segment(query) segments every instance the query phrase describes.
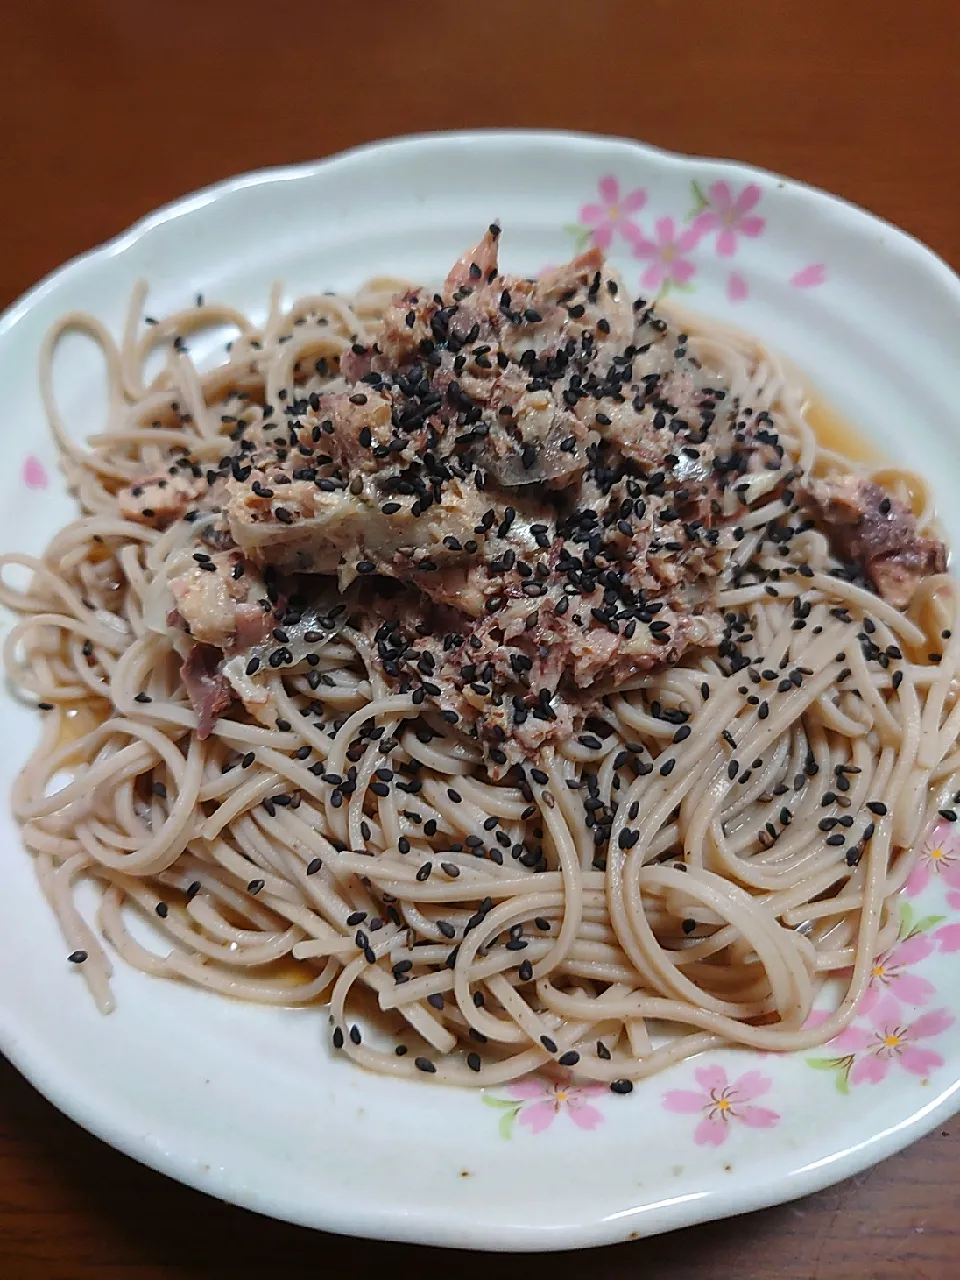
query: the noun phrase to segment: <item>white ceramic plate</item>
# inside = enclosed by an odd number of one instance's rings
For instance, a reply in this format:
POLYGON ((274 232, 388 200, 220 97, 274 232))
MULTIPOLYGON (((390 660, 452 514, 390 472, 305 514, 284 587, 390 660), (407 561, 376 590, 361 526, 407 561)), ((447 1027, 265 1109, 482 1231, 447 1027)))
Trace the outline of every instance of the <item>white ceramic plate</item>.
MULTIPOLYGON (((869 1006, 840 1042, 814 1054, 782 1057, 724 1050, 677 1067, 626 1096, 528 1085, 484 1095, 371 1077, 328 1055, 324 1013, 253 1008, 119 969, 116 1014, 98 1017, 45 906, 9 815, 0 819, 3 891, 0 897, 0 1048, 54 1103, 95 1134, 149 1165, 214 1195, 272 1215, 339 1232, 492 1249, 545 1249, 588 1245, 641 1236, 799 1196, 862 1169, 923 1134, 960 1104, 960 840, 935 832, 903 900, 903 940, 877 972, 869 1006)), ((899 231, 829 196, 739 165, 675 156, 629 142, 561 134, 484 133, 427 136, 365 148, 320 163, 240 177, 170 206, 44 281, 0 321, 0 384, 3 390, 3 472, 0 481, 0 547, 36 551, 71 514, 44 425, 34 368, 43 331, 60 313, 81 306, 117 328, 134 279, 151 280, 148 310, 162 313, 186 304, 197 292, 262 315, 271 281, 283 278, 291 292, 350 287, 377 273, 436 279, 494 216, 503 221, 505 268, 532 273, 593 238, 609 249, 637 291, 682 291, 683 302, 751 329, 794 358, 840 411, 932 479, 953 545, 960 545, 960 427, 956 411, 960 283, 941 261, 899 231)), ((95 430, 102 401, 94 359, 78 340, 57 365, 61 402, 78 431, 95 430)), ((37 723, 7 695, 0 703, 0 792, 5 793, 37 723)))

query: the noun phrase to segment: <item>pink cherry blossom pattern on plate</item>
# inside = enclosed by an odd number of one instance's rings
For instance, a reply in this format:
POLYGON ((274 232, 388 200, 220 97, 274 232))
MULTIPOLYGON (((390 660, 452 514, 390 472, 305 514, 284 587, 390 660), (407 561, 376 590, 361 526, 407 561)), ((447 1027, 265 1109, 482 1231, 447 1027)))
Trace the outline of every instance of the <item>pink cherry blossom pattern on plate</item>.
POLYGON ((790 278, 789 282, 794 288, 804 289, 818 286, 825 283, 827 278, 827 270, 825 264, 821 263, 811 264, 795 273, 790 278))
POLYGON ((28 489, 36 490, 45 489, 48 484, 48 478, 46 470, 41 461, 34 455, 29 455, 25 460, 23 466, 23 482, 28 489))
POLYGON ((894 995, 887 993, 875 1004, 867 1015, 866 1024, 854 1023, 845 1029, 829 1043, 826 1050, 835 1052, 833 1061, 853 1087, 863 1083, 880 1084, 896 1064, 917 1077, 925 1078, 944 1063, 943 1057, 922 1042, 940 1034, 954 1023, 954 1016, 944 1008, 923 1013, 911 1020, 894 995))
POLYGON ((877 959, 872 968, 870 982, 857 1010, 858 1016, 868 1015, 885 996, 893 996, 901 1003, 913 1007, 925 1005, 935 994, 935 988, 930 981, 909 970, 911 966, 926 958, 935 951, 936 943, 931 935, 918 934, 900 941, 877 959))
POLYGON ((904 886, 904 892, 909 897, 915 897, 926 889, 933 877, 942 877, 944 883, 959 894, 956 900, 951 894, 951 906, 960 907, 960 833, 957 829, 958 825, 945 821, 936 822, 921 844, 917 861, 904 886))
POLYGON ((513 1083, 507 1090, 511 1097, 522 1101, 518 1121, 535 1135, 546 1130, 563 1111, 578 1128, 592 1130, 599 1126, 604 1119, 602 1111, 590 1104, 590 1099, 607 1092, 602 1085, 578 1085, 534 1077, 530 1077, 513 1083))
MULTIPOLYGON (((933 935, 937 945, 942 952, 950 953, 960 951, 960 923, 955 922, 944 925, 936 931, 933 935)), ((947 904, 953 911, 960 911, 960 864, 945 869, 943 874, 945 882, 954 886, 947 894, 947 904)))
MULTIPOLYGON (((934 933, 933 937, 940 951, 946 953, 960 952, 960 923, 953 923, 943 926, 934 933)), ((952 898, 960 895, 948 895, 952 898)))
POLYGON ((507 1087, 508 1098, 485 1093, 482 1100, 487 1106, 500 1110, 499 1130, 502 1137, 510 1139, 515 1121, 525 1127, 533 1134, 539 1134, 548 1129, 562 1112, 576 1127, 588 1131, 597 1128, 604 1120, 603 1114, 590 1100, 608 1092, 602 1084, 574 1084, 568 1080, 557 1080, 530 1076, 514 1082, 507 1087))
POLYGON ((641 236, 636 242, 633 249, 635 257, 650 263, 641 277, 642 286, 648 290, 666 289, 671 285, 685 286, 696 272, 695 264, 684 256, 697 246, 701 235, 694 227, 678 230, 672 217, 667 216, 656 220, 653 241, 641 236))
POLYGON ((727 299, 732 303, 737 303, 746 300, 748 293, 748 285, 743 275, 737 272, 731 272, 728 278, 726 288, 727 299))
POLYGON ((762 233, 766 224, 764 219, 752 213, 761 198, 760 188, 754 184, 748 184, 735 197, 729 184, 722 180, 714 183, 709 187, 705 196, 695 187, 695 191, 706 208, 695 217, 694 226, 701 235, 717 231, 716 250, 719 257, 732 257, 737 251, 738 237, 755 238, 762 233))
POLYGON ((732 1081, 728 1080, 726 1071, 720 1065, 710 1064, 697 1068, 694 1074, 700 1090, 670 1090, 663 1095, 663 1109, 678 1114, 702 1116, 693 1134, 696 1145, 718 1147, 725 1141, 732 1125, 739 1123, 751 1128, 766 1129, 775 1126, 780 1120, 779 1114, 767 1108, 753 1105, 754 1100, 768 1092, 772 1084, 771 1079, 756 1071, 749 1071, 732 1081))
POLYGON ((591 229, 591 237, 595 245, 604 250, 609 249, 616 232, 631 242, 635 242, 641 235, 640 229, 630 216, 643 209, 647 201, 647 192, 641 188, 621 194, 618 179, 610 174, 600 178, 598 185, 599 203, 587 203, 582 206, 579 213, 580 221, 591 229))

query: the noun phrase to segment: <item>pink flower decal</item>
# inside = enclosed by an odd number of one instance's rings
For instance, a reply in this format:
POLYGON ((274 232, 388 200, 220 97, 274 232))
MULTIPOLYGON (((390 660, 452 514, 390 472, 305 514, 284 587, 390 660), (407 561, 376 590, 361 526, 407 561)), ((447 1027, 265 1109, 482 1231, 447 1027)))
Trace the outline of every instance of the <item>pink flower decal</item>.
POLYGON ((26 487, 35 490, 47 488, 48 480, 46 470, 41 461, 35 455, 29 455, 25 460, 23 467, 23 480, 26 487))
POLYGON ((561 1113, 565 1113, 575 1126, 584 1130, 594 1130, 604 1121, 604 1115, 590 1100, 609 1091, 601 1084, 575 1085, 566 1081, 531 1076, 515 1082, 507 1087, 508 1099, 500 1098, 487 1094, 482 1097, 485 1104, 501 1110, 500 1132, 503 1137, 510 1138, 515 1121, 529 1129, 532 1134, 539 1134, 549 1128, 561 1113))
POLYGON ((927 1003, 935 993, 934 985, 926 979, 910 972, 908 967, 928 957, 935 949, 935 942, 930 935, 916 934, 897 943, 886 953, 878 958, 873 967, 870 982, 858 1008, 858 1015, 868 1015, 885 996, 892 996, 904 1004, 917 1008, 927 1003))
POLYGON ((695 273, 695 265, 684 255, 696 246, 700 238, 700 233, 694 226, 678 232, 672 217, 661 217, 655 222, 655 240, 649 240, 641 236, 635 241, 634 256, 651 262, 642 275, 642 285, 649 290, 655 290, 675 285, 685 286, 695 273))
POLYGON ((745 300, 748 295, 748 287, 745 278, 740 274, 736 272, 732 272, 728 278, 726 289, 727 297, 730 302, 735 303, 745 300))
POLYGON ((954 1016, 944 1008, 922 1014, 910 1022, 906 1017, 898 1001, 892 994, 887 994, 874 1005, 868 1016, 868 1026, 850 1025, 827 1046, 837 1050, 841 1056, 838 1062, 851 1086, 866 1083, 876 1084, 884 1080, 893 1065, 897 1063, 910 1073, 923 1078, 944 1064, 941 1055, 920 1043, 944 1031, 954 1023, 954 1016))
POLYGON ((790 279, 789 283, 794 287, 803 289, 817 286, 825 283, 827 276, 825 264, 817 263, 808 266, 795 273, 790 279))
POLYGON ((957 892, 949 895, 950 906, 960 908, 960 835, 955 824, 939 820, 922 843, 916 865, 907 880, 904 891, 908 897, 915 897, 925 889, 933 876, 941 876, 950 889, 957 892))
POLYGON ((936 931, 933 936, 941 952, 949 953, 960 951, 960 924, 951 924, 944 926, 936 931))
POLYGON ((780 1121, 779 1114, 767 1108, 752 1105, 754 1100, 768 1092, 773 1081, 756 1071, 749 1071, 730 1083, 724 1069, 717 1065, 704 1065, 693 1073, 701 1090, 672 1090, 664 1094, 663 1107, 676 1114, 702 1115, 694 1133, 694 1141, 699 1145, 718 1147, 725 1141, 732 1123, 739 1122, 751 1128, 771 1128, 780 1121))
POLYGON ((580 221, 592 230, 592 238, 595 245, 604 250, 609 249, 616 231, 633 243, 641 236, 639 228, 629 215, 639 212, 646 205, 647 193, 641 187, 621 195, 618 179, 611 175, 600 178, 598 185, 599 203, 587 203, 580 210, 580 221))
POLYGON ((700 234, 717 231, 716 248, 718 256, 731 257, 736 253, 738 236, 754 238, 761 234, 766 224, 764 219, 752 213, 761 198, 760 188, 754 184, 747 184, 735 198, 729 184, 725 181, 717 181, 710 186, 705 197, 696 186, 694 191, 705 210, 697 214, 694 224, 700 234))

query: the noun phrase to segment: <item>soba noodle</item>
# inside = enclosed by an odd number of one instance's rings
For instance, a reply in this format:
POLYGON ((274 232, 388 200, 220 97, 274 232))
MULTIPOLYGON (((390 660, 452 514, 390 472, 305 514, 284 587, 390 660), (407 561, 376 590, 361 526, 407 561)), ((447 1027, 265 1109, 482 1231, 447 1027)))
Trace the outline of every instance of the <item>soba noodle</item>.
MULTIPOLYGON (((0 600, 21 617, 5 642, 6 667, 19 690, 46 708, 41 739, 14 785, 13 808, 44 893, 99 1008, 111 1011, 111 954, 141 971, 253 1002, 328 1007, 334 1046, 367 1069, 474 1086, 495 1085, 555 1063, 626 1092, 630 1083, 712 1045, 798 1051, 830 1040, 850 1019, 878 954, 897 936, 896 900, 924 829, 958 789, 957 599, 951 576, 928 576, 905 613, 837 575, 827 538, 814 527, 793 540, 788 558, 761 544, 764 526, 787 510, 779 499, 746 512, 737 561, 767 557, 778 583, 723 587, 719 609, 744 613, 738 644, 751 665, 727 675, 715 651, 696 651, 595 701, 589 730, 544 748, 521 784, 491 779, 476 741, 414 698, 387 686, 362 629, 350 624, 322 646, 314 667, 268 673, 265 702, 236 703, 201 741, 170 640, 156 624, 156 589, 183 529, 160 532, 120 516, 115 492, 180 453, 216 467, 235 423, 257 421, 264 406, 322 389, 350 344, 370 338, 398 282, 378 279, 351 297, 312 295, 285 307, 276 288, 262 326, 229 307, 203 303, 142 326, 145 285, 137 286, 120 346, 92 316, 67 314, 44 340, 41 375, 46 410, 81 517, 58 532, 40 558, 8 553, 0 565, 30 570, 22 591, 3 581, 0 600), (85 447, 72 440, 54 399, 50 365, 66 333, 87 334, 106 358, 110 418, 85 447), (226 325, 236 329, 226 362, 206 373, 193 366, 182 340, 226 325), (827 977, 837 980, 837 1008, 816 1026, 807 1024, 814 999, 827 977), (605 864, 598 860, 590 813, 612 814, 605 864), (89 885, 100 895, 93 923, 78 906, 89 885), (162 349, 164 370, 148 379, 146 364, 162 349)), ((805 419, 803 383, 762 345, 712 323, 690 321, 690 348, 744 407, 775 412, 780 441, 803 474, 867 470, 822 448, 805 419)), ((887 469, 883 483, 929 525, 933 514, 921 480, 887 469)))

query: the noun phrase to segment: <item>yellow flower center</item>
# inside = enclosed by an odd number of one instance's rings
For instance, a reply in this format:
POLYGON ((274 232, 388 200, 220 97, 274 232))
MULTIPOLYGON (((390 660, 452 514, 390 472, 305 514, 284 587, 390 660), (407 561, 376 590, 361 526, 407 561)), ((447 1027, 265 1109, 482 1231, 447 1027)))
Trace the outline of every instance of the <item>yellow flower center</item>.
POLYGON ((556 1097, 557 1101, 562 1102, 566 1101, 568 1096, 567 1091, 561 1090, 556 1093, 556 1097))
POLYGON ((895 1034, 884 1036, 884 1043, 886 1047, 893 1048, 897 1046, 900 1042, 902 1037, 895 1034))
POLYGON ((872 970, 872 975, 877 978, 882 978, 885 974, 885 966, 882 964, 876 964, 872 970))
POLYGON ((731 1104, 727 1098, 719 1098, 716 1103, 717 1108, 721 1111, 725 1111, 729 1109, 731 1104))
POLYGON ((662 248, 662 258, 665 262, 669 262, 676 258, 677 252, 675 245, 669 244, 662 248))
POLYGON ((620 216, 620 210, 618 205, 613 204, 609 206, 609 215, 611 219, 618 219, 620 216))
POLYGON ((936 846, 930 853, 930 859, 938 861, 944 859, 944 852, 941 846, 936 846))

